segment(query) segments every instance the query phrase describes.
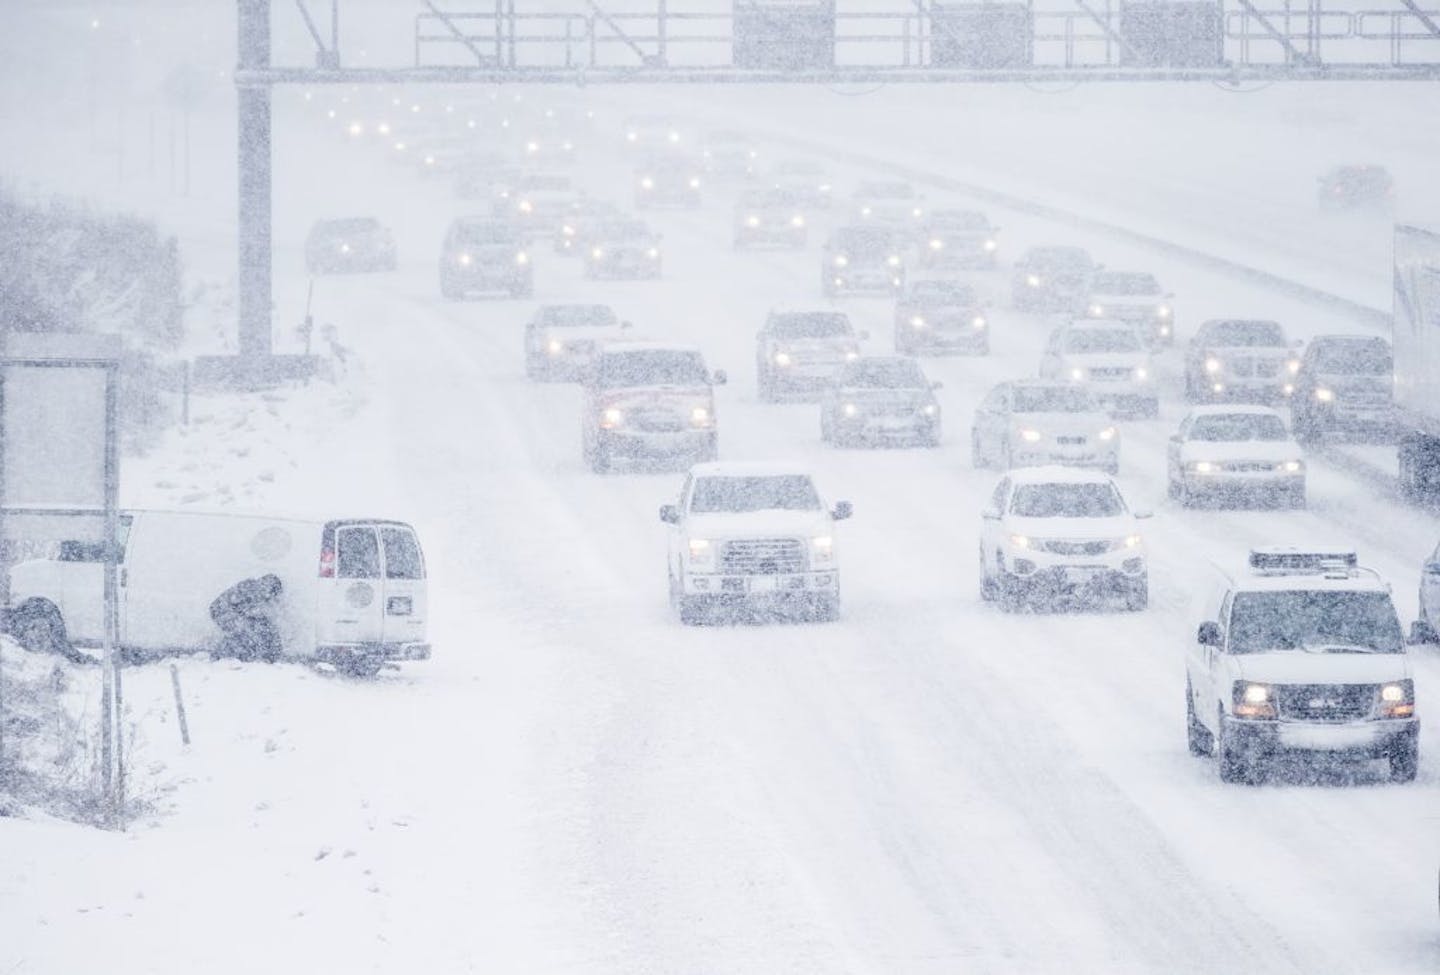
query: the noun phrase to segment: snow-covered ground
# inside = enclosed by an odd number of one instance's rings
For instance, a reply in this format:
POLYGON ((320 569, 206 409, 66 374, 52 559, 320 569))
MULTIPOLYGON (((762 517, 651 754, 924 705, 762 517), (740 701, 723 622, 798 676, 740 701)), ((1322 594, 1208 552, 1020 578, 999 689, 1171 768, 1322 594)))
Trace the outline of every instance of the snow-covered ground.
MULTIPOLYGON (((1151 509, 1152 607, 1146 614, 1005 615, 979 601, 975 568, 978 513, 996 478, 969 466, 969 415, 992 382, 1034 372, 1049 322, 1009 310, 1004 272, 975 278, 993 296, 994 354, 926 363, 941 389, 947 437, 940 450, 839 451, 822 446, 814 406, 760 404, 753 383, 753 334, 769 306, 817 304, 815 243, 803 254, 736 254, 729 247, 731 190, 715 190, 699 212, 659 213, 668 273, 660 283, 584 281, 575 265, 537 249, 537 301, 606 300, 648 335, 697 341, 733 381, 717 394, 723 457, 803 460, 831 498, 853 500, 857 517, 838 531, 846 604, 839 624, 681 628, 666 607, 659 504, 675 500, 678 474, 590 475, 580 462, 577 389, 524 381, 520 341, 532 301, 441 302, 434 265, 445 223, 467 208, 438 183, 344 142, 292 93, 276 99, 277 343, 291 347, 306 295, 300 242, 315 216, 371 212, 397 229, 402 267, 392 275, 320 279, 314 309, 351 353, 333 385, 196 401, 191 424, 124 468, 125 503, 374 513, 413 521, 427 546, 437 657, 363 684, 296 668, 180 661, 194 744, 180 746, 166 667, 126 671, 135 791, 151 810, 122 835, 34 819, 0 821, 0 972, 360 971, 672 973, 1211 972, 1245 966, 1280 972, 1431 973, 1440 968, 1435 886, 1440 844, 1436 654, 1415 653, 1423 764, 1413 786, 1294 775, 1257 789, 1226 786, 1184 747, 1182 650, 1192 633, 1188 599, 1204 564, 1264 542, 1340 541, 1393 581, 1402 617, 1414 616, 1417 568, 1440 535, 1440 519, 1397 504, 1382 487, 1322 458, 1312 464, 1309 512, 1183 511, 1164 499, 1164 441, 1182 413, 1176 354, 1165 356, 1161 420, 1126 424, 1121 481, 1134 506, 1151 509)), ((1387 223, 1316 214, 1313 176, 1334 162, 1373 157, 1395 171, 1404 207, 1434 204, 1425 161, 1440 158, 1440 131, 1424 124, 1433 87, 1281 85, 1245 96, 1206 87, 889 89, 865 96, 810 90, 657 93, 661 104, 835 150, 840 187, 869 171, 855 156, 986 186, 1220 254, 1383 309, 1388 303, 1387 223)), ((52 113, 7 96, 0 142, 6 180, 159 213, 208 276, 226 274, 233 250, 232 129, 223 92, 196 120, 193 196, 171 195, 164 174, 115 178, 114 154, 87 149, 84 105, 59 94, 52 113)), ((1278 318, 1297 337, 1367 328, 1321 307, 1105 235, 991 207, 1007 256, 1032 243, 1078 241, 1112 267, 1152 268, 1175 294, 1183 339, 1200 319, 1224 314, 1278 318)), ((613 150, 616 120, 642 99, 628 91, 589 93, 600 114, 583 177, 593 193, 627 200, 629 171, 613 150)), ((842 305, 887 351, 891 305, 857 298, 842 305)))

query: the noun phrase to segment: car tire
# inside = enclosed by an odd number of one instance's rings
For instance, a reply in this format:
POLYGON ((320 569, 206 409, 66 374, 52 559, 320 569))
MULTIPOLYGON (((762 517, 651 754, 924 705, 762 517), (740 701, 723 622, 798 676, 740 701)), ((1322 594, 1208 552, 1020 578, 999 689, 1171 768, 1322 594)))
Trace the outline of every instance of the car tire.
POLYGON ((972 468, 978 470, 986 468, 988 466, 986 462, 978 430, 972 428, 971 445, 971 460, 972 468))
POLYGON ((1002 610, 1007 613, 1017 613, 1024 609, 1027 602, 1025 584, 1020 580, 1002 570, 998 579, 994 580, 997 590, 998 601, 1002 610))
POLYGON ((597 445, 586 450, 586 460, 591 472, 598 474, 605 474, 610 472, 612 468, 612 460, 609 450, 602 446, 597 445))
POLYGON ((838 595, 819 594, 814 596, 810 614, 811 618, 817 622, 837 622, 840 617, 840 599, 838 595))
POLYGON ((706 597, 681 595, 679 599, 678 613, 680 621, 683 625, 692 626, 704 624, 709 618, 709 605, 706 597))
POLYGON ((1190 681, 1187 676, 1186 687, 1187 742, 1190 755, 1197 757, 1207 757, 1211 755, 1214 749, 1214 737, 1200 722, 1194 707, 1193 689, 1190 681))
POLYGON ((1304 510, 1308 508, 1307 499, 1307 493, 1304 487, 1290 490, 1286 499, 1288 507, 1294 510, 1304 510))
POLYGON ((927 432, 920 437, 920 445, 929 448, 940 448, 943 437, 942 429, 938 423, 927 432))
POLYGON ((982 545, 979 555, 979 587, 980 597, 983 602, 994 602, 998 596, 998 590, 994 579, 989 573, 982 545))
POLYGON ((373 679, 384 666, 384 659, 378 654, 362 654, 349 657, 342 661, 337 669, 347 676, 359 679, 373 679))
POLYGON ((759 399, 763 402, 772 403, 777 400, 777 394, 773 377, 768 369, 762 367, 758 373, 757 383, 759 399))
POLYGON ((1388 756, 1389 774, 1391 782, 1413 782, 1418 774, 1419 757, 1418 740, 1413 736, 1407 736, 1402 742, 1392 746, 1388 756))
POLYGON ((1214 753, 1218 775, 1221 781, 1227 783, 1253 785, 1258 783, 1262 777, 1258 763, 1247 759, 1237 750, 1232 747, 1224 732, 1223 712, 1220 712, 1220 720, 1216 722, 1220 732, 1215 736, 1214 753))
POLYGON ((1127 611, 1134 612, 1141 612, 1147 609, 1149 604, 1148 587, 1148 577, 1144 577, 1129 585, 1125 594, 1124 604, 1127 611))

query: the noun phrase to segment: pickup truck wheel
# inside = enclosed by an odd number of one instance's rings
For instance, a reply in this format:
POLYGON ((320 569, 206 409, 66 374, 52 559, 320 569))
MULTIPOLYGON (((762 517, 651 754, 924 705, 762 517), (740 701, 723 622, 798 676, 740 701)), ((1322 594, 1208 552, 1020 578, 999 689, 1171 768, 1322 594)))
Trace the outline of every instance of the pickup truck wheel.
POLYGON ((1408 735, 1404 741, 1393 746, 1388 757, 1391 782, 1413 782, 1417 775, 1419 758, 1417 739, 1408 735))
POLYGON ((1211 755, 1214 748, 1213 735, 1199 721, 1194 708, 1194 702, 1192 686, 1187 676, 1186 694, 1187 737, 1189 751, 1192 756, 1203 757, 1211 755))
POLYGON ((11 630, 16 641, 26 650, 32 653, 53 653, 70 657, 74 653, 68 641, 63 620, 57 608, 46 600, 30 599, 22 603, 12 614, 11 630))
POLYGON ((840 601, 838 595, 819 595, 814 598, 812 615, 815 620, 821 622, 836 622, 840 616, 840 601))
POLYGON ((979 563, 979 586, 981 600, 987 602, 993 602, 998 596, 996 583, 988 571, 985 559, 983 546, 980 550, 979 563))
POLYGON ((691 626, 703 624, 708 618, 708 604, 705 597, 680 595, 678 600, 679 606, 679 617, 682 624, 691 626))
POLYGON ((364 679, 374 678, 384 666, 384 660, 379 654, 365 654, 358 656, 350 657, 342 663, 339 669, 348 676, 364 679))

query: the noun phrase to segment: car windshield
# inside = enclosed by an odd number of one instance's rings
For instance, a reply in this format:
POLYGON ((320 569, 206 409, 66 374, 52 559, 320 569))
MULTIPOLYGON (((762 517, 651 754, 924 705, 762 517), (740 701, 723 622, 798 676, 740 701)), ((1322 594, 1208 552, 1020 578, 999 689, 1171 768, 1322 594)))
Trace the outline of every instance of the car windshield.
POLYGON ((1116 487, 1106 482, 1090 483, 1066 483, 1022 484, 1015 489, 1010 508, 1011 514, 1022 517, 1045 518, 1084 518, 1117 516, 1125 511, 1116 487))
POLYGON ((1087 413, 1099 411, 1099 406, 1091 394, 1085 390, 1077 387, 1057 386, 1053 387, 1019 387, 1014 390, 1013 413, 1087 413))
POLYGON ((769 323, 769 330, 774 337, 784 339, 826 338, 848 336, 854 332, 847 316, 839 313, 821 313, 779 314, 773 317, 769 323))
POLYGON ((1278 651, 1403 653, 1404 645, 1400 624, 1389 594, 1381 592, 1301 590, 1289 591, 1241 592, 1234 597, 1229 626, 1229 653, 1244 654, 1278 651))
POLYGON ((1279 416, 1268 414, 1235 413, 1200 416, 1193 421, 1188 439, 1207 442, 1263 441, 1276 442, 1290 439, 1284 424, 1279 416))
POLYGON ((975 302, 974 290, 967 285, 957 282, 932 280, 930 281, 919 281, 912 285, 910 296, 912 300, 933 302, 939 301, 959 305, 969 305, 975 302))
POLYGON ((1203 342, 1212 345, 1238 347, 1281 347, 1285 345, 1285 338, 1282 330, 1278 323, 1266 321, 1218 321, 1209 323, 1203 330, 1203 342))
POLYGON ((1030 253, 1028 262, 1031 266, 1043 268, 1053 271, 1077 271, 1090 272, 1094 265, 1087 251, 1080 248, 1058 247, 1038 249, 1030 253))
POLYGON ((608 305, 564 305, 562 306, 548 306, 542 309, 539 317, 543 325, 554 327, 612 326, 616 324, 616 315, 608 305))
POLYGON ((1160 285, 1154 276, 1147 273, 1101 272, 1096 274, 1092 282, 1092 291, 1098 294, 1149 296, 1160 294, 1160 285))
POLYGON ((928 387, 928 383, 918 364, 911 359, 860 359, 846 365, 838 379, 841 387, 863 388, 912 389, 928 387))
POLYGON ((379 229, 379 222, 373 218, 347 218, 327 221, 320 224, 318 229, 322 232, 332 234, 348 234, 372 232, 379 229))
POLYGON ((598 384, 604 388, 618 388, 663 385, 699 386, 708 384, 708 375, 700 353, 674 350, 630 350, 622 352, 609 352, 601 357, 598 368, 598 384))
POLYGON ((518 231, 509 225, 496 223, 464 224, 457 232, 456 238, 459 243, 470 245, 501 244, 519 245, 520 239, 518 231))
POLYGON ((1141 351, 1139 336, 1132 330, 1114 328, 1106 329, 1087 328, 1071 331, 1065 337, 1064 350, 1069 353, 1124 353, 1141 351))
POLYGON ((738 513, 768 510, 821 510, 821 503, 811 479, 804 475, 770 475, 766 476, 709 476, 698 478, 695 483, 690 504, 691 513, 738 513))
POLYGON ((987 232, 990 228, 988 219, 983 213, 972 211, 944 211, 933 214, 928 225, 935 230, 987 232))
POLYGON ((1314 367, 1317 372, 1328 374, 1387 375, 1394 371, 1390 345, 1382 340, 1363 340, 1328 342, 1316 347, 1314 355, 1314 367))
POLYGON ((866 256, 889 255, 894 253, 896 249, 892 235, 887 231, 876 228, 851 227, 837 231, 833 239, 833 248, 853 255, 866 256))

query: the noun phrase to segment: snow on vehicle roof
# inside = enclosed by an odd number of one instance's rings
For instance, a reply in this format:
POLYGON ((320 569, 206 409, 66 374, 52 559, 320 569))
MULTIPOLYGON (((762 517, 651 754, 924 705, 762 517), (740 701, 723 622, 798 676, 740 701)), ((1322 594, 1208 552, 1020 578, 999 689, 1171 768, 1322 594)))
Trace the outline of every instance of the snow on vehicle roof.
POLYGON ((724 461, 695 464, 690 470, 690 474, 695 477, 738 477, 799 476, 812 477, 810 469, 802 465, 773 461, 724 461))
POLYGON ((1100 483, 1114 483, 1110 476, 1101 471, 1056 465, 1017 468, 1005 474, 1016 484, 1077 483, 1081 484, 1100 483))

